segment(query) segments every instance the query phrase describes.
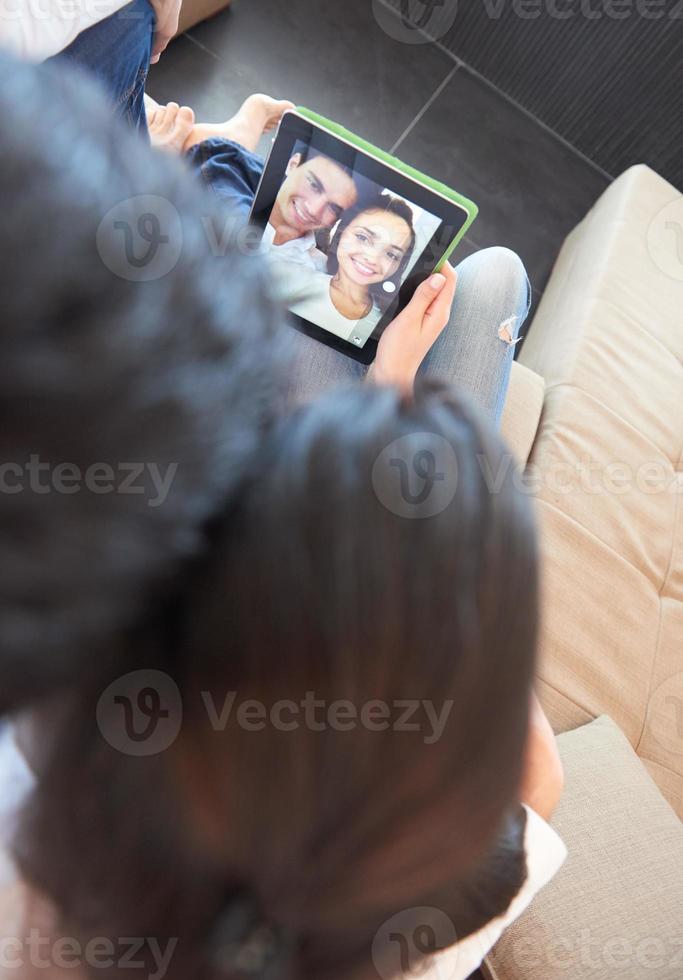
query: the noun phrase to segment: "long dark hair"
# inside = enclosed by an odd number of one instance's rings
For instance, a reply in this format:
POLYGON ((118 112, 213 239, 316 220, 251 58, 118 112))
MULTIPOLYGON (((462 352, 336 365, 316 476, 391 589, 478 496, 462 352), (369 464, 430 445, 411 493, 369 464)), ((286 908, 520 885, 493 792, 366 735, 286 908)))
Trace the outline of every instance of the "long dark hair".
POLYGON ((528 501, 515 486, 505 447, 473 410, 444 387, 430 384, 408 397, 390 388, 361 387, 333 394, 283 420, 265 440, 234 502, 209 532, 210 550, 139 629, 120 639, 117 666, 103 663, 98 676, 74 674, 70 690, 60 697, 60 718, 41 732, 47 747, 36 792, 25 812, 15 849, 25 876, 53 901, 68 935, 179 938, 166 980, 269 975, 235 953, 251 934, 241 918, 246 894, 284 978, 336 980, 373 976, 382 924, 401 912, 404 929, 425 926, 436 909, 454 926, 448 943, 466 936, 505 909, 524 881, 523 812, 517 803, 536 641, 537 595, 535 529, 528 501), (183 725, 175 744, 159 755, 138 759, 112 748, 97 724, 102 692, 117 675, 140 669, 163 671, 177 686, 183 701, 183 725), (342 704, 347 725, 303 723, 291 730, 272 721, 275 703, 302 704, 310 694, 325 705, 342 704), (402 729, 395 713, 388 728, 368 723, 348 726, 349 708, 421 705, 402 729), (426 738, 424 705, 440 706, 453 702, 440 738, 426 738), (215 722, 231 692, 251 704, 250 725, 234 713, 222 728, 215 722), (265 724, 255 723, 254 705, 265 711, 265 724), (487 485, 486 474, 497 474, 495 491, 487 485))
POLYGON ((345 211, 338 224, 327 253, 327 274, 335 275, 339 269, 338 250, 342 235, 351 222, 361 214, 373 211, 381 211, 396 215, 404 220, 410 230, 410 242, 402 257, 396 272, 384 282, 392 284, 394 288, 389 294, 383 287, 384 283, 372 284, 368 290, 376 307, 384 314, 396 300, 404 272, 411 261, 416 239, 413 211, 409 205, 402 199, 383 192, 372 198, 367 198, 345 211))

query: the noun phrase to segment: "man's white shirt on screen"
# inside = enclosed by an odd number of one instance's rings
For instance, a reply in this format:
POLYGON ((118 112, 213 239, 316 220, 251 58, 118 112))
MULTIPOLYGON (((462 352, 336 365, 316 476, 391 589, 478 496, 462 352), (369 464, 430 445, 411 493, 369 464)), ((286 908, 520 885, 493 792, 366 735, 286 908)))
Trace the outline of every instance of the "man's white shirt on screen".
POLYGON ((293 239, 280 245, 274 243, 276 231, 273 225, 268 222, 263 234, 263 242, 266 247, 272 250, 275 258, 305 266, 317 271, 325 271, 326 257, 322 251, 318 249, 314 232, 308 232, 304 235, 293 239))

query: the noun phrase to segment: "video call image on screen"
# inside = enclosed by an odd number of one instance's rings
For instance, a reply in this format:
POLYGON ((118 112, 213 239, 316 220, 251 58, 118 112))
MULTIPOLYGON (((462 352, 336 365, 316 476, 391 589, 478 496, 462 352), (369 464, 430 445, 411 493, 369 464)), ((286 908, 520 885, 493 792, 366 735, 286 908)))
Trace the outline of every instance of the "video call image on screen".
POLYGON ((442 221, 437 217, 302 142, 296 142, 264 232, 264 242, 288 300, 290 311, 358 347, 363 347, 397 299, 399 289, 442 221))

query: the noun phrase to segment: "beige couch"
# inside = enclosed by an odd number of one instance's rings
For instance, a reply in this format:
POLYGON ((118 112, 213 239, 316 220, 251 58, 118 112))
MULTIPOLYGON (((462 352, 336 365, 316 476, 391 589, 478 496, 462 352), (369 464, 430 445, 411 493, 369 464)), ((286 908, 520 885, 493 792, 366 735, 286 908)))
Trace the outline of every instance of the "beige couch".
POLYGON ((544 572, 543 624, 539 678, 540 696, 557 732, 573 728, 605 713, 616 721, 679 816, 683 816, 683 252, 677 257, 676 224, 683 225, 681 194, 645 166, 637 166, 615 181, 565 242, 516 366, 503 427, 529 465, 541 525, 544 572), (526 453, 532 417, 538 424, 526 453))
POLYGON ((569 850, 568 864, 488 958, 486 974, 498 980, 673 978, 683 978, 683 506, 683 196, 647 167, 638 165, 614 182, 565 242, 513 373, 503 426, 513 451, 526 466, 525 475, 538 507, 543 568, 542 626, 538 685, 541 699, 557 733, 569 777, 556 822, 569 850), (600 931, 602 958, 579 945, 579 925, 584 936, 600 931), (631 951, 620 960, 612 954, 618 944, 631 951), (646 944, 660 953, 652 969, 646 944), (560 943, 564 956, 543 956, 560 943))

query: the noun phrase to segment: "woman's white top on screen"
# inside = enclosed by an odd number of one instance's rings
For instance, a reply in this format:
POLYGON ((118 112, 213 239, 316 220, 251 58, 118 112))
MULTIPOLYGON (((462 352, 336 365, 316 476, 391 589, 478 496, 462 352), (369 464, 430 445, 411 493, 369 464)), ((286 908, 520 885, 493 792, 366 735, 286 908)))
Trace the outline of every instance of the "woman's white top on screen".
POLYGON ((291 312, 327 330, 334 335, 361 348, 369 338, 382 317, 382 311, 375 305, 365 318, 354 321, 342 315, 333 304, 331 296, 331 275, 288 262, 273 262, 279 294, 291 312))

